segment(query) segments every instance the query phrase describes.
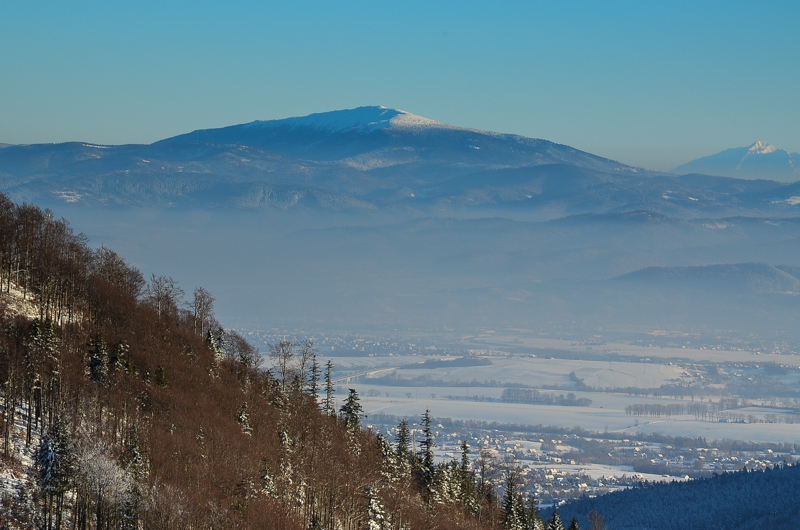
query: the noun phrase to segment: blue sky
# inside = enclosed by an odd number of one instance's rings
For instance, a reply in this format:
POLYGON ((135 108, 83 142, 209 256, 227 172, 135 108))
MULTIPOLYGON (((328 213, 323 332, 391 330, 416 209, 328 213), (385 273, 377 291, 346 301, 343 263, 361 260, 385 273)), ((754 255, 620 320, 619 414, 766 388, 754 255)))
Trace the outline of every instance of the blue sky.
POLYGON ((452 124, 548 139, 649 169, 665 170, 698 157, 763 139, 789 151, 800 152, 800 35, 797 31, 800 2, 502 2, 359 1, 344 2, 159 2, 3 2, 0 18, 0 143, 31 143, 76 140, 100 143, 146 143, 191 130, 367 105, 386 105, 452 124))

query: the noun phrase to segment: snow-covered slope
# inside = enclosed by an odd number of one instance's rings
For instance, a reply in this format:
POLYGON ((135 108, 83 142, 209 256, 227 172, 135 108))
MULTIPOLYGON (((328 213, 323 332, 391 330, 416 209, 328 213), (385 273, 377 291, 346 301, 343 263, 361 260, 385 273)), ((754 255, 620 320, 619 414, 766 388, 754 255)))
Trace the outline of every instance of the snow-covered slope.
POLYGON ((607 171, 634 170, 628 166, 566 146, 543 140, 458 127, 445 124, 400 110, 376 106, 312 114, 308 116, 266 121, 259 121, 217 129, 200 130, 160 141, 154 145, 209 143, 245 145, 265 149, 295 158, 317 161, 352 161, 359 167, 371 168, 413 163, 457 164, 461 166, 487 166, 518 167, 557 163, 607 171))
POLYGON ((677 167, 672 172, 680 174, 698 173, 752 179, 763 179, 776 180, 782 182, 792 182, 800 180, 800 153, 791 153, 762 141, 758 141, 747 147, 728 149, 714 155, 700 158, 677 167))
POLYGON ((388 128, 403 129, 444 128, 458 129, 451 126, 401 110, 391 109, 381 106, 366 106, 353 109, 310 114, 304 117, 264 121, 255 121, 241 126, 245 128, 253 128, 270 129, 286 127, 297 128, 310 128, 331 133, 356 131, 363 133, 369 133, 379 129, 388 128))

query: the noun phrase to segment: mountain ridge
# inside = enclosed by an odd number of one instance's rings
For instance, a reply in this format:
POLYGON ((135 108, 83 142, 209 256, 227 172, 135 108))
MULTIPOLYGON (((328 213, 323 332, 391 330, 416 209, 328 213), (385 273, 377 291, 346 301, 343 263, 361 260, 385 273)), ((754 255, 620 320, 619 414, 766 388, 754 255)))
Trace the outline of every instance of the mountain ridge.
POLYGON ((646 171, 550 141, 447 125, 400 110, 381 107, 362 107, 293 118, 253 122, 214 129, 202 129, 146 145, 106 146, 83 142, 10 146, 0 149, 0 189, 16 199, 53 207, 71 202, 91 207, 123 206, 161 208, 230 209, 321 212, 384 213, 408 215, 502 215, 542 219, 576 214, 647 210, 684 218, 745 215, 790 216, 800 213, 794 206, 800 204, 798 185, 698 175, 680 176, 646 171))
POLYGON ((750 179, 763 179, 776 180, 782 182, 794 182, 800 179, 800 154, 792 153, 769 144, 764 141, 760 140, 746 147, 731 148, 712 155, 702 157, 676 167, 671 172, 679 174, 698 173, 750 179))

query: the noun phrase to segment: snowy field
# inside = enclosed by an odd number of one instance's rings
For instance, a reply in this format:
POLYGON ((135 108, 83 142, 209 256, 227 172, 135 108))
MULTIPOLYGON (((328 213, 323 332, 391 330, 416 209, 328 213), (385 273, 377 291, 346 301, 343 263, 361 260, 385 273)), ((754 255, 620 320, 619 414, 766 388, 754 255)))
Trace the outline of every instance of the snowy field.
MULTIPOLYGON (((586 395, 597 401, 590 407, 579 407, 472 401, 460 401, 431 397, 430 393, 458 390, 449 387, 428 389, 412 388, 391 388, 354 384, 349 386, 358 390, 366 414, 383 414, 404 417, 420 417, 427 408, 433 417, 516 424, 555 426, 569 428, 577 427, 594 432, 635 433, 658 433, 673 436, 704 437, 710 439, 731 439, 761 442, 785 442, 800 443, 800 424, 726 423, 709 420, 698 420, 689 415, 661 419, 625 415, 625 404, 648 402, 681 403, 674 400, 657 400, 633 397, 592 393, 575 393, 580 396, 586 395), (400 397, 370 396, 370 390, 380 391, 411 392, 413 397, 400 397)), ((502 389, 482 389, 481 391, 493 390, 499 393, 502 389)), ((339 394, 340 398, 346 393, 343 387, 339 394)))
POLYGON ((695 361, 734 362, 765 362, 790 363, 800 366, 800 356, 780 354, 764 351, 755 351, 725 348, 721 346, 716 349, 709 348, 701 349, 686 347, 663 347, 655 345, 636 345, 614 342, 607 342, 599 338, 596 344, 551 338, 543 338, 521 329, 518 334, 489 333, 475 336, 467 336, 461 340, 466 344, 485 345, 486 350, 503 350, 513 347, 517 350, 525 348, 554 349, 577 352, 601 352, 632 356, 668 359, 677 358, 695 361))
MULTIPOLYGON (((329 359, 333 361, 338 397, 343 397, 350 387, 358 391, 367 414, 382 414, 417 418, 428 408, 434 417, 515 424, 554 426, 624 434, 645 433, 765 442, 800 442, 800 423, 727 423, 714 416, 700 418, 687 414, 668 417, 634 416, 626 414, 626 407, 637 404, 688 405, 704 404, 710 410, 726 384, 754 384, 763 376, 766 363, 783 366, 782 371, 769 373, 770 380, 790 389, 800 386, 800 356, 711 346, 700 348, 652 346, 602 342, 600 338, 594 343, 545 338, 523 330, 451 338, 451 344, 463 345, 462 355, 441 356, 441 349, 429 347, 412 355, 399 351, 391 355, 321 357, 323 363, 329 359), (589 407, 510 403, 500 401, 504 388, 519 387, 536 389, 540 394, 554 396, 573 394, 575 398, 592 400, 589 407), (697 389, 696 394, 677 397, 654 397, 655 390, 665 385, 697 389), (630 360, 596 360, 604 354, 629 356, 630 360), (572 356, 584 352, 590 359, 565 359, 558 356, 572 356), (469 355, 468 362, 458 362, 465 355, 469 355)), ((733 416, 759 420, 772 416, 795 417, 798 413, 766 399, 750 398, 751 407, 726 411, 733 416)))

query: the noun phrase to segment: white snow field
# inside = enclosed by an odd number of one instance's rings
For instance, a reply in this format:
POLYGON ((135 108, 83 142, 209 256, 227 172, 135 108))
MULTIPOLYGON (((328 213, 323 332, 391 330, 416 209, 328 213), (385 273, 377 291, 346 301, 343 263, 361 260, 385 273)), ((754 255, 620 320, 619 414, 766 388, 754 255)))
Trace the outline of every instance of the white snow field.
POLYGON ((595 432, 634 433, 641 432, 667 434, 673 436, 704 437, 710 439, 730 439, 769 443, 791 442, 800 444, 800 424, 724 423, 714 420, 699 420, 690 415, 662 418, 637 417, 626 415, 623 403, 651 401, 639 398, 618 397, 616 406, 603 406, 579 407, 472 401, 460 401, 433 398, 421 388, 407 388, 413 397, 368 397, 369 387, 356 384, 350 386, 360 392, 362 404, 367 415, 379 413, 399 416, 420 417, 426 410, 430 410, 432 417, 516 424, 554 426, 569 428, 578 427, 595 432))

